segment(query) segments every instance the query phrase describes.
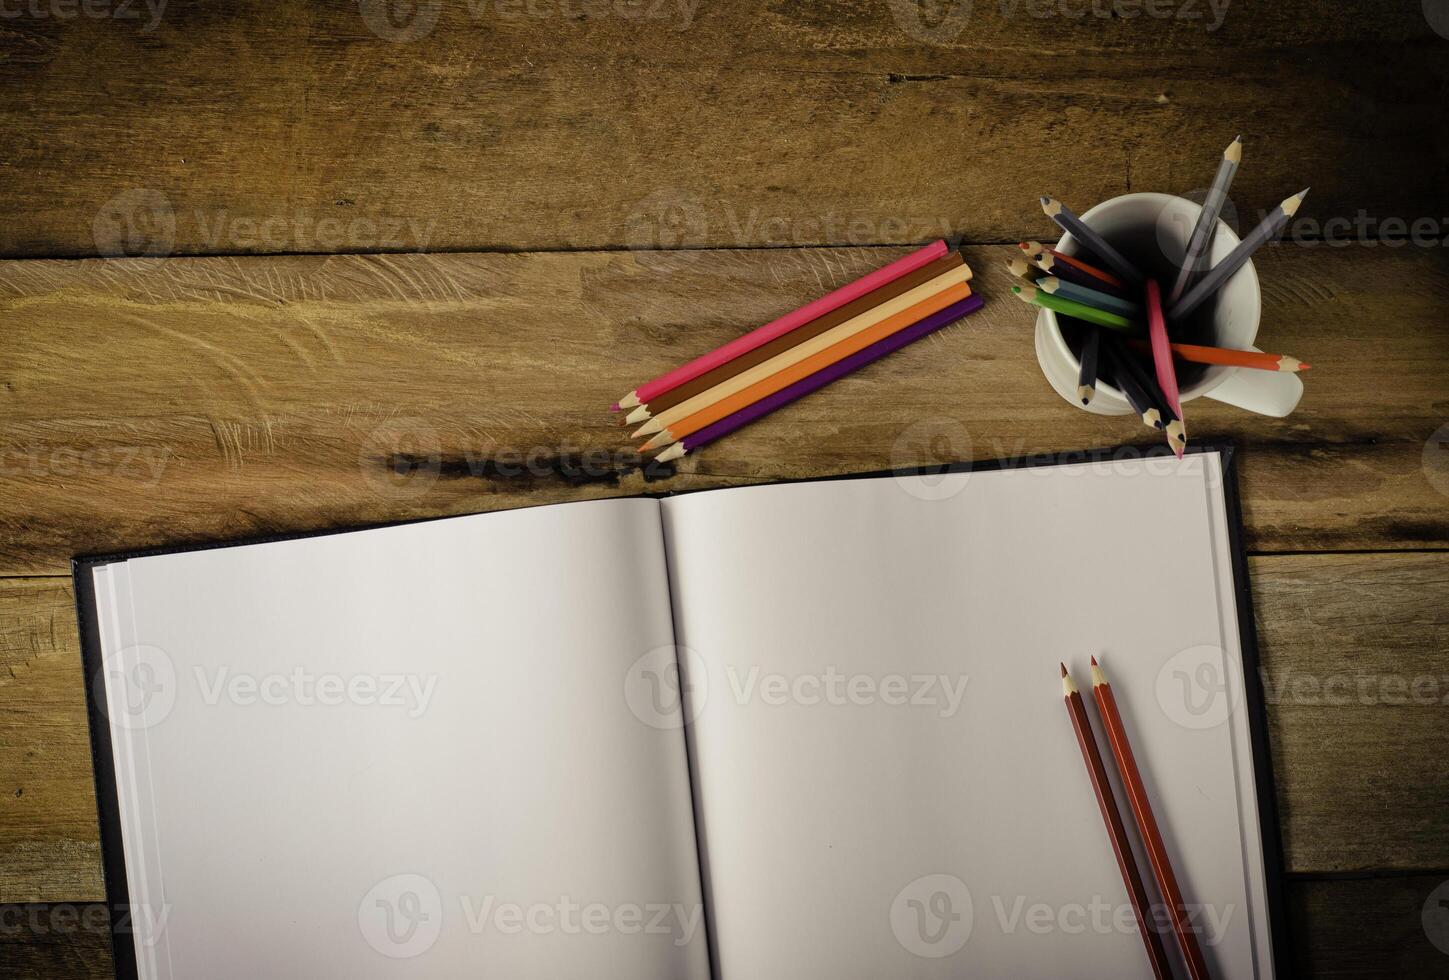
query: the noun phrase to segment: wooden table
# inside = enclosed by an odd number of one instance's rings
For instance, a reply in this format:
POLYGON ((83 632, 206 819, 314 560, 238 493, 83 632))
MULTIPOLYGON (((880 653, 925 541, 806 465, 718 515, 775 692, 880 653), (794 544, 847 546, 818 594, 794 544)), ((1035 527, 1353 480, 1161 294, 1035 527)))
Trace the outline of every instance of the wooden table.
POLYGON ((1046 191, 1079 208, 1131 189, 1202 193, 1225 142, 1242 131, 1246 161, 1233 190, 1241 225, 1307 183, 1314 188, 1290 238, 1261 254, 1264 344, 1314 363, 1300 411, 1279 422, 1196 402, 1192 435, 1237 440, 1285 849, 1295 972, 1323 976, 1445 976, 1449 961, 1449 725, 1449 280, 1444 109, 1449 80, 1449 16, 1418 2, 1236 2, 1219 15, 1204 0, 984 2, 750 3, 422 0, 410 21, 382 2, 232 5, 171 2, 156 23, 144 5, 106 16, 44 1, 0 22, 0 728, 0 904, 0 976, 73 978, 108 975, 97 830, 68 561, 71 555, 688 487, 717 486, 962 457, 985 458, 1141 441, 1142 428, 1069 410, 1034 367, 1030 313, 1008 297, 1002 263, 1017 239, 1054 237, 1035 200, 1046 191), (604 407, 631 386, 942 233, 961 240, 988 306, 978 315, 670 469, 644 472, 604 407))

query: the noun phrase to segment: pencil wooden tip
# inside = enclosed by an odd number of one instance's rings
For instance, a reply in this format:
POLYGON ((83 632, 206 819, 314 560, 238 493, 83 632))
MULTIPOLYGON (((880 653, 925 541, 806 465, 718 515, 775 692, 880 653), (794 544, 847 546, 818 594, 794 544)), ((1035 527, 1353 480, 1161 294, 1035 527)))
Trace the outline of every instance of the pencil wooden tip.
POLYGON ((1055 216, 1063 210, 1061 203, 1054 198, 1044 195, 1040 197, 1040 203, 1045 214, 1049 216, 1055 216))
POLYGON ((1031 285, 1015 285, 1011 287, 1014 294, 1020 298, 1025 302, 1030 303, 1035 297, 1037 291, 1035 287, 1031 285))
POLYGON ((1077 395, 1079 399, 1084 406, 1090 404, 1095 394, 1095 387, 1091 385, 1082 385, 1077 388, 1077 395))
POLYGON ((651 419, 630 435, 632 439, 655 434, 662 431, 665 427, 656 419, 651 419))
POLYGON ((1242 155, 1242 148, 1241 135, 1234 138, 1234 140, 1226 149, 1223 155, 1225 160, 1234 163, 1240 163, 1242 155))
POLYGON ((1060 675, 1063 677, 1068 677, 1068 672, 1065 666, 1064 662, 1059 662, 1060 670, 1060 675))
POLYGON ((1310 189, 1306 187, 1304 190, 1293 196, 1284 200, 1280 206, 1286 216, 1293 216, 1296 212, 1310 189))
POLYGON ((667 445, 674 442, 674 437, 667 428, 656 435, 640 447, 640 451, 651 451, 667 445))
POLYGON ((624 420, 624 424, 636 424, 641 423, 647 420, 652 416, 646 405, 640 405, 633 410, 624 420))
POLYGON ((1047 276, 1042 278, 1035 283, 1036 287, 1050 293, 1056 293, 1060 285, 1060 281, 1059 277, 1053 276, 1047 276))
POLYGON ((1145 424, 1156 429, 1160 430, 1164 428, 1164 424, 1161 418, 1161 414, 1157 408, 1153 407, 1144 412, 1142 417, 1145 424))
POLYGON ((1093 666, 1098 666, 1098 661, 1095 655, 1091 655, 1090 661, 1093 666))
POLYGON ((636 391, 632 391, 618 401, 617 405, 619 409, 631 409, 641 404, 636 391))
POLYGON ((1064 697, 1070 697, 1078 692, 1078 687, 1063 665, 1062 670, 1062 685, 1064 697))
POLYGON ((1103 671, 1093 657, 1091 671, 1093 687, 1107 686, 1108 682, 1103 671))
POLYGON ((655 458, 656 462, 667 462, 685 456, 686 450, 682 442, 676 442, 661 453, 655 458))
POLYGON ((1019 243, 1018 247, 1030 255, 1039 255, 1046 251, 1046 247, 1040 242, 1033 240, 1027 240, 1019 243))

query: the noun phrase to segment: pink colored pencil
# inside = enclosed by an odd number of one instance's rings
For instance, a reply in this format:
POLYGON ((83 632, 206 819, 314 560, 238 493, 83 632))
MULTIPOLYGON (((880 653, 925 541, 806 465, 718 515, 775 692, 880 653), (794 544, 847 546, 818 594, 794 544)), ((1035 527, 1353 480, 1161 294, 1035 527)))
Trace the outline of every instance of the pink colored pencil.
POLYGON ((615 403, 614 409, 633 408, 783 335, 933 261, 946 253, 947 245, 942 239, 922 248, 734 340, 635 389, 615 403))
MULTIPOLYGON (((1160 288, 1155 279, 1147 279, 1146 292, 1149 334, 1154 361, 1156 378, 1165 398, 1179 420, 1183 417, 1171 349, 1161 305, 1160 288)), ((1183 447, 1174 442, 1174 447, 1179 458, 1183 455, 1183 447)))

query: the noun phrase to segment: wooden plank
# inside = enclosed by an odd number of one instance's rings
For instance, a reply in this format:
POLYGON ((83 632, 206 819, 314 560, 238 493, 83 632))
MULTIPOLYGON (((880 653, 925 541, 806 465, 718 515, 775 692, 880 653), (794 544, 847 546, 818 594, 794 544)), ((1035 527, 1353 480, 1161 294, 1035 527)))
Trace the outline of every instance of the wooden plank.
POLYGON ((0 902, 91 900, 104 898, 84 686, 71 588, 65 579, 0 579, 0 716, 5 749, 0 759, 0 902))
POLYGON ((10 138, 0 164, 0 255, 185 254, 588 248, 649 244, 724 246, 904 243, 948 232, 979 243, 1047 234, 1036 196, 1050 191, 1079 209, 1126 190, 1201 191, 1226 140, 1242 130, 1249 150, 1233 194, 1241 211, 1257 211, 1312 183, 1304 221, 1365 217, 1402 236, 1416 218, 1432 219, 1441 238, 1449 205, 1443 129, 1432 125, 1449 68, 1418 0, 1226 5, 1220 20, 1203 0, 1152 0, 1151 13, 1073 16, 1080 0, 1039 0, 930 4, 901 0, 861 5, 531 0, 528 15, 509 0, 419 2, 412 43, 388 41, 378 13, 398 5, 368 0, 360 4, 183 5, 170 3, 154 27, 146 4, 125 5, 138 19, 24 16, 0 22, 0 120, 10 138))
MULTIPOLYGON (((1290 954, 1279 974, 1308 978, 1343 978, 1347 980, 1409 980, 1442 978, 1449 944, 1449 913, 1433 912, 1427 930, 1423 911, 1435 901, 1446 882, 1442 875, 1342 879, 1290 878, 1287 887, 1290 954)), ((108 980, 112 975, 110 941, 102 923, 109 922, 104 904, 60 904, 0 907, 6 928, 0 928, 0 973, 12 980, 108 980)))
POLYGON ((1339 872, 1391 868, 1449 868, 1449 774, 1444 763, 1449 739, 1449 590, 1449 556, 1442 554, 1386 555, 1319 555, 1307 560, 1286 556, 1260 557, 1252 567, 1279 800, 1286 847, 1296 870, 1339 872))
MULTIPOLYGON (((1385 868, 1415 870, 1449 868, 1449 772, 1442 764, 1443 745, 1449 744, 1449 672, 1443 668, 1449 613, 1442 601, 1449 574, 1449 553, 1269 556, 1253 559, 1251 572, 1259 623, 1283 833, 1290 871, 1306 873, 1385 868), (1366 678, 1371 701, 1362 703, 1357 678, 1366 678), (1351 704, 1341 694, 1346 678, 1352 680, 1351 704)), ((0 755, 0 901, 98 900, 103 897, 81 671, 68 581, 47 578, 0 580, 0 669, 0 744, 18 748, 0 755)))
MULTIPOLYGON (((697 488, 964 458, 988 458, 1153 440, 1154 434, 1130 418, 1106 419, 1071 410, 1048 387, 1034 361, 1031 312, 1009 296, 1002 260, 1015 248, 968 248, 986 308, 964 322, 659 473, 645 474, 607 405, 635 385, 902 253, 900 249, 765 250, 658 253, 480 254, 0 262, 0 313, 7 330, 0 403, 0 574, 62 574, 75 554, 333 527, 670 488, 697 488)), ((1300 410, 1288 420, 1266 420, 1202 400, 1191 405, 1192 434, 1239 439, 1249 546, 1258 550, 1436 547, 1449 540, 1449 453, 1425 449, 1449 409, 1449 272, 1439 251, 1408 248, 1329 249, 1282 246, 1264 256, 1264 345, 1314 362, 1300 410)))

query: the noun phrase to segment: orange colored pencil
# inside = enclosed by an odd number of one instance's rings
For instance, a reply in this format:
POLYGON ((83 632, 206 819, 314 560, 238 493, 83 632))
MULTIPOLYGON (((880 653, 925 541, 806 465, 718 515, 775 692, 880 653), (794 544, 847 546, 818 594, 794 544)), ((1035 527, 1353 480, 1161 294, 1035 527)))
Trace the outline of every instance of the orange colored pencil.
POLYGON ((1159 935, 1152 927, 1147 917, 1150 905, 1115 798, 1078 689, 1065 666, 1060 664, 1064 698, 1118 865, 1136 916, 1149 961, 1158 980, 1171 980, 1172 971, 1159 935))
POLYGON ((882 321, 695 412, 661 430, 640 448, 645 451, 667 445, 752 404, 923 319, 931 314, 971 295, 971 289, 965 282, 948 287, 926 299, 882 321))
POLYGON ((1174 932, 1181 948, 1192 980, 1208 980, 1207 968, 1196 934, 1191 925, 1181 889, 1170 863, 1165 845, 1130 745, 1112 689, 1095 657, 1092 661, 1093 692, 1139 832, 1143 840, 1156 881, 1169 909, 1174 932))
MULTIPOLYGON (((1290 356, 1189 344, 1173 343, 1169 346, 1173 353, 1186 361, 1203 364, 1232 366, 1280 372, 1299 372, 1309 370, 1311 365, 1290 356)), ((1131 344, 1139 350, 1147 351, 1151 348, 1147 343, 1130 339, 1131 344)))

